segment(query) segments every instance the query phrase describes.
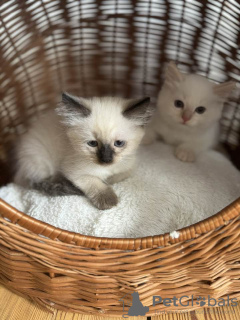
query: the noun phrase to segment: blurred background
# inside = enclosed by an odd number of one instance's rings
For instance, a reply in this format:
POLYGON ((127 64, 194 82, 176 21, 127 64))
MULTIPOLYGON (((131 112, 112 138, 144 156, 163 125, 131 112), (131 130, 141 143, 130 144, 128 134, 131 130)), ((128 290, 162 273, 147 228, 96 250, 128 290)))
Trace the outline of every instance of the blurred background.
MULTIPOLYGON (((161 0, 84 0, 80 1, 62 0, 37 0, 22 1, 10 0, 0 2, 0 63, 1 67, 0 78, 0 160, 5 161, 9 146, 18 135, 26 131, 30 118, 35 117, 44 109, 54 107, 59 100, 61 91, 65 90, 80 96, 118 95, 129 97, 148 95, 152 97, 153 104, 161 85, 165 63, 171 60, 175 61, 183 72, 194 72, 206 76, 211 80, 221 82, 231 79, 240 82, 240 2, 235 0, 161 0)), ((240 157, 239 143, 240 113, 239 90, 226 106, 222 121, 221 141, 225 142, 234 157, 240 157)))

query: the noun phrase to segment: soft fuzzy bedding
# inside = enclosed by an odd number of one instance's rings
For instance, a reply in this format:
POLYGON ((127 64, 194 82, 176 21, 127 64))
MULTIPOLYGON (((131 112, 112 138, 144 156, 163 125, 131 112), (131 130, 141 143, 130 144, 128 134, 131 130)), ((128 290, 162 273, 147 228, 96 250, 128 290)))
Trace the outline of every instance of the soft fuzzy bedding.
MULTIPOLYGON (((174 157, 172 147, 159 143, 153 145, 140 147, 137 167, 133 177, 114 185, 114 189, 120 200, 118 206, 106 211, 100 211, 92 206, 85 197, 77 196, 49 197, 32 190, 27 190, 16 185, 10 184, 0 189, 0 197, 15 207, 31 216, 60 228, 88 235, 103 237, 143 237, 172 231, 197 222, 212 215, 220 210, 240 196, 240 173, 225 156, 215 151, 209 151, 199 157, 196 163, 182 163, 174 157)), ((177 237, 177 232, 171 234, 177 237)))

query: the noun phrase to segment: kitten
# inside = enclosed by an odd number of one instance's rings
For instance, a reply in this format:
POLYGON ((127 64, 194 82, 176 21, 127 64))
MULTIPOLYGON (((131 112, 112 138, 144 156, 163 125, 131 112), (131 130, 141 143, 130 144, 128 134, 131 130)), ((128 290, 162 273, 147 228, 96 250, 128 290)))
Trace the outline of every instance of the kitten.
POLYGON ((85 99, 63 93, 60 105, 53 111, 48 112, 45 116, 36 122, 28 133, 23 136, 17 148, 17 171, 15 177, 15 182, 22 185, 31 186, 39 190, 51 190, 51 194, 79 194, 83 192, 93 205, 102 210, 111 208, 117 204, 118 199, 110 184, 120 181, 128 177, 134 166, 136 151, 144 134, 144 128, 151 118, 154 108, 150 103, 150 97, 135 100, 131 100, 109 97, 85 99), (65 186, 61 188, 62 178, 67 180, 65 186), (56 183, 56 188, 48 188, 52 183, 56 183))
POLYGON ((197 156, 202 152, 208 149, 213 148, 218 144, 219 132, 219 121, 221 116, 224 103, 232 91, 235 87, 235 83, 230 81, 222 84, 215 84, 207 80, 206 78, 199 75, 181 73, 173 62, 170 62, 167 67, 164 84, 159 94, 157 102, 157 113, 149 127, 143 140, 144 145, 150 143, 159 137, 167 143, 175 146, 175 156, 182 161, 190 162, 194 162, 197 156))

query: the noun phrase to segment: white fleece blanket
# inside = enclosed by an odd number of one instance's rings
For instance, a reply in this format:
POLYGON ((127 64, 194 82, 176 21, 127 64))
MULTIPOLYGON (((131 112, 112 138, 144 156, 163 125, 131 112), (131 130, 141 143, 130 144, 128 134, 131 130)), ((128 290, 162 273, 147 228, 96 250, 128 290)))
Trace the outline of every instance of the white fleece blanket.
POLYGON ((24 189, 14 184, 10 184, 0 189, 0 197, 15 207, 31 216, 60 228, 88 235, 106 237, 140 237, 154 235, 173 231, 199 221, 212 215, 220 210, 240 196, 240 172, 222 155, 214 151, 210 151, 200 156, 196 163, 182 163, 174 157, 172 147, 159 143, 153 145, 141 147, 139 151, 138 164, 134 175, 130 178, 113 186, 114 189, 120 200, 118 206, 106 211, 100 211, 92 206, 85 197, 77 196, 52 197, 45 196, 35 191, 24 189))

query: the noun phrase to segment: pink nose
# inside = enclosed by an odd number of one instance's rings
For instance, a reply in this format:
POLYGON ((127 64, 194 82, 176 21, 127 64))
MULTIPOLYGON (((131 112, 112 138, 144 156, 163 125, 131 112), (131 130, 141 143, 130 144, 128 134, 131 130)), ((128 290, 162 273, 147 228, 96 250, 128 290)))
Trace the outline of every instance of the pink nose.
POLYGON ((182 117, 182 118, 184 122, 185 123, 191 119, 191 116, 183 114, 182 117))

